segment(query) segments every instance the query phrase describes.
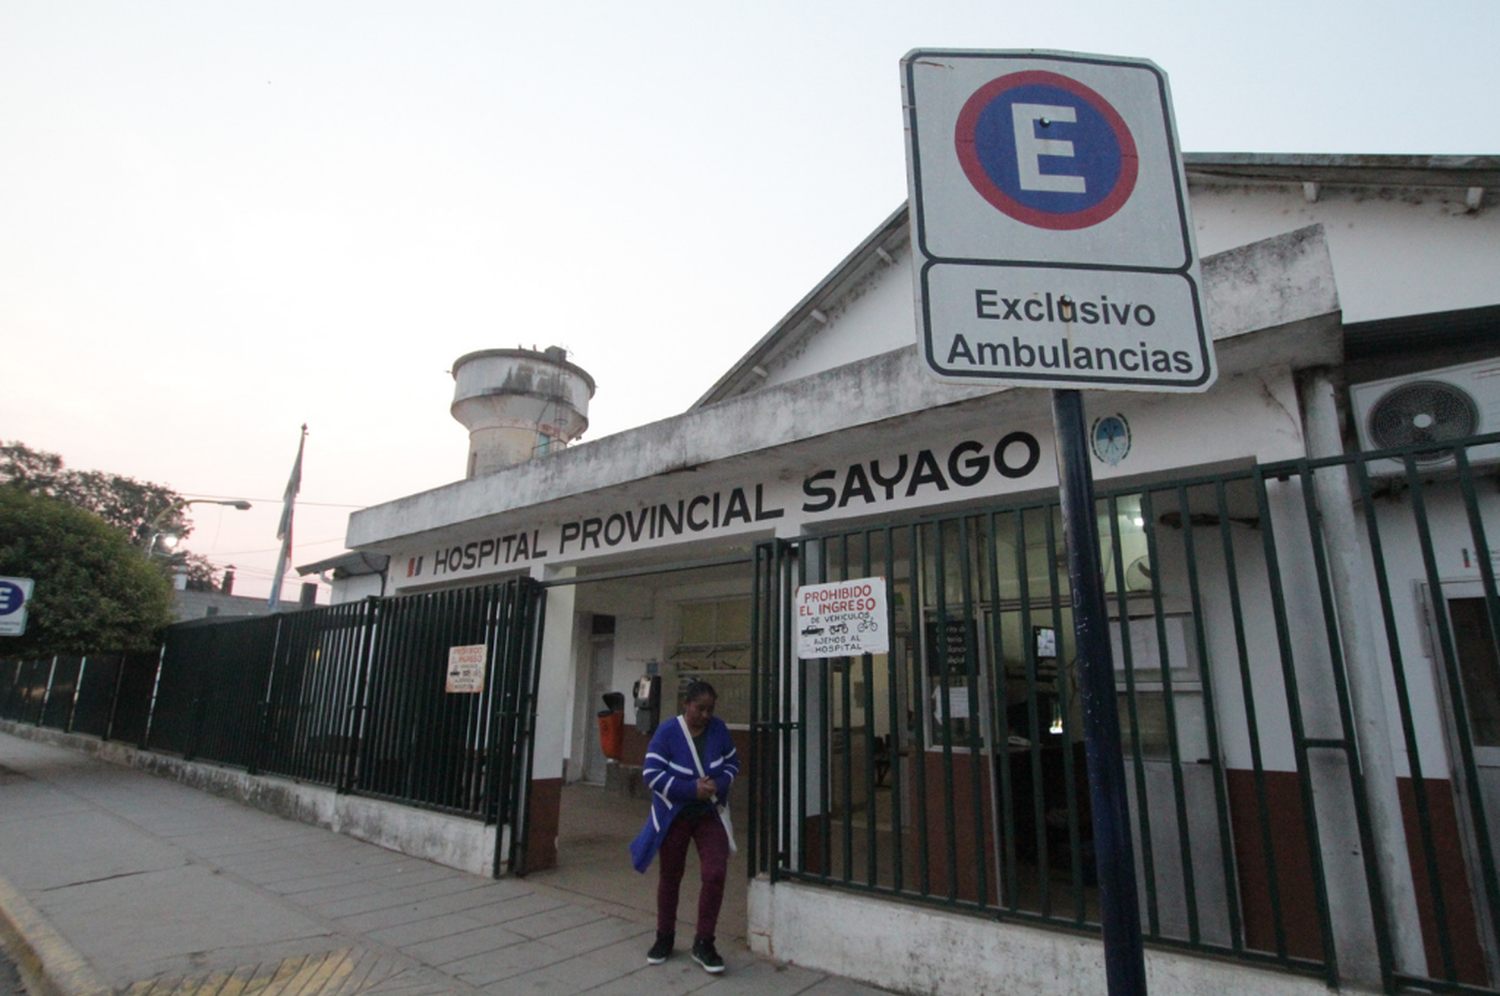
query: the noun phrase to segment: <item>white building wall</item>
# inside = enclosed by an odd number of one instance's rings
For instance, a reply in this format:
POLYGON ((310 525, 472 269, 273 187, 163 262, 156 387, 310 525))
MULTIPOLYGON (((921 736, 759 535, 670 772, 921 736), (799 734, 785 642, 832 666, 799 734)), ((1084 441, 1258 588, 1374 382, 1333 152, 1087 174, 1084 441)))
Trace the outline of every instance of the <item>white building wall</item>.
MULTIPOLYGON (((787 882, 772 884, 762 877, 751 883, 749 927, 751 950, 808 968, 835 973, 901 992, 939 996, 1036 996, 1040 994, 1103 993, 1106 988, 1103 960, 1095 937, 991 921, 787 882)), ((1157 996, 1200 996, 1207 993, 1234 993, 1240 996, 1327 996, 1329 990, 1320 979, 1151 947, 1144 953, 1148 990, 1157 996)))
POLYGON ((336 579, 331 584, 330 604, 336 605, 356 601, 372 596, 380 596, 384 593, 385 585, 383 575, 376 574, 336 579))
POLYGON ((651 614, 633 618, 616 616, 614 682, 613 687, 627 695, 627 722, 633 722, 632 704, 629 699, 634 682, 647 674, 651 664, 660 664, 663 656, 664 637, 661 631, 661 621, 657 613, 659 601, 652 595, 651 614))
MULTIPOLYGON (((541 649, 536 698, 537 723, 532 758, 532 778, 537 779, 562 779, 569 734, 568 709, 574 683, 575 648, 574 606, 576 598, 576 586, 560 585, 544 590, 546 621, 541 649)), ((562 572, 547 572, 552 578, 566 575, 562 572)))
POLYGON ((1315 223, 1324 225, 1346 323, 1500 304, 1500 210, 1466 211, 1463 188, 1420 191, 1324 187, 1316 202, 1308 202, 1300 186, 1195 186, 1190 193, 1199 254, 1206 256, 1315 223))
POLYGON ((849 294, 825 312, 827 323, 767 362, 766 386, 773 385, 847 364, 872 355, 911 346, 915 340, 914 290, 909 265, 910 247, 903 243, 890 252, 891 259, 855 285, 849 294))

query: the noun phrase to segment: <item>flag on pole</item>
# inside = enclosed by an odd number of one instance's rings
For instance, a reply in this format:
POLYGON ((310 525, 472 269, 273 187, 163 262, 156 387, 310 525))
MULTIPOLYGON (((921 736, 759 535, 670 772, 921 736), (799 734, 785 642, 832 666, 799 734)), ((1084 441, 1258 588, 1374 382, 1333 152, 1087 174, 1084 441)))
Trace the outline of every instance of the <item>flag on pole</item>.
POLYGON ((290 559, 293 533, 293 516, 296 497, 300 491, 303 455, 308 425, 302 424, 297 456, 284 492, 283 509, 276 537, 282 541, 268 604, 273 609, 278 608, 283 580, 290 559))

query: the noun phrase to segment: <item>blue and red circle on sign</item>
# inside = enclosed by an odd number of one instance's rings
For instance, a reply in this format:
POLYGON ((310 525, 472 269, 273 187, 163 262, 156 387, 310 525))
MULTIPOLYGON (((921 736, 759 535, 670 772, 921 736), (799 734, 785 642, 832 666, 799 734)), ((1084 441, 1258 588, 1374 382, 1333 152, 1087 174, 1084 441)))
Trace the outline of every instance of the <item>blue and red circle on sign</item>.
POLYGON ((1134 192, 1139 166, 1135 140, 1120 114, 1098 93, 1078 81, 1055 73, 1037 70, 1010 74, 988 82, 969 97, 959 115, 955 131, 955 148, 964 173, 978 192, 995 208, 1026 225, 1053 230, 1076 230, 1096 225, 1117 213, 1134 192))
POLYGON ((19 611, 26 601, 25 593, 23 589, 12 582, 0 580, 0 615, 8 615, 19 611))

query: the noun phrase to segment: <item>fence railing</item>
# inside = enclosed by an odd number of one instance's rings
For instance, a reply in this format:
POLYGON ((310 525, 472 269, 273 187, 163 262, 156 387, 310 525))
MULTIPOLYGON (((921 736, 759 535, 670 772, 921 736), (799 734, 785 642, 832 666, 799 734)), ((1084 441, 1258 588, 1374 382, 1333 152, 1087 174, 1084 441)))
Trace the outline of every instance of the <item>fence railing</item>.
MULTIPOLYGON (((1320 974, 1332 985, 1351 978, 1431 990, 1494 992, 1499 983, 1495 838, 1500 819, 1500 614, 1487 532, 1500 527, 1500 496, 1465 454, 1494 455, 1499 436, 1359 458, 1295 461, 1126 490, 1099 489, 1098 511, 1144 929, 1148 942, 1320 974), (1371 668, 1396 691, 1389 718, 1427 971, 1396 964, 1348 681, 1350 667, 1371 668), (1338 612, 1331 549, 1317 486, 1343 477, 1360 530, 1358 558, 1378 632, 1374 660, 1351 660, 1338 612)), ((1073 642, 1072 607, 1057 504, 1044 501, 764 544, 756 551, 751 865, 774 877, 900 897, 1006 919, 1097 930, 1099 911, 1073 642), (790 596, 799 584, 877 576, 887 579, 890 654, 798 661, 790 596)))
POLYGON ((154 679, 159 654, 154 651, 146 655, 65 656, 23 661, 0 661, 0 718, 59 730, 110 738, 124 672, 148 667, 154 679))
MULTIPOLYGON (((492 585, 359 602, 307 611, 225 621, 203 620, 169 626, 159 653, 137 655, 0 662, 0 719, 129 742, 140 748, 215 763, 493 822, 510 823, 525 810, 542 620, 539 586, 525 578, 492 585), (456 646, 483 646, 487 666, 481 690, 461 693, 446 690, 449 649, 456 646)), ((513 865, 524 847, 524 832, 512 833, 513 865)))

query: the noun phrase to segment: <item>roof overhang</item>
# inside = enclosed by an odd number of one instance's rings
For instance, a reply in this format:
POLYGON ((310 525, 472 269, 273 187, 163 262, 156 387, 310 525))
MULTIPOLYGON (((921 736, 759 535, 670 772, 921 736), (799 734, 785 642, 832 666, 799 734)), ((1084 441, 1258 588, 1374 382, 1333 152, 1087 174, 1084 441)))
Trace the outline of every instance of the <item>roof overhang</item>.
POLYGON ((378 575, 385 571, 389 558, 382 554, 358 551, 347 551, 336 556, 295 568, 298 574, 302 576, 332 572, 332 577, 336 580, 352 577, 378 575))
POLYGON ((1292 184, 1317 183, 1336 186, 1431 189, 1443 187, 1460 188, 1500 188, 1500 156, 1457 155, 1435 156, 1207 153, 1185 153, 1182 159, 1190 184, 1219 182, 1292 184))

